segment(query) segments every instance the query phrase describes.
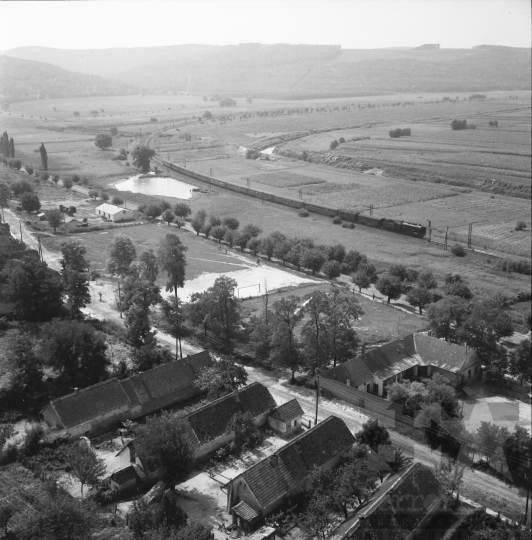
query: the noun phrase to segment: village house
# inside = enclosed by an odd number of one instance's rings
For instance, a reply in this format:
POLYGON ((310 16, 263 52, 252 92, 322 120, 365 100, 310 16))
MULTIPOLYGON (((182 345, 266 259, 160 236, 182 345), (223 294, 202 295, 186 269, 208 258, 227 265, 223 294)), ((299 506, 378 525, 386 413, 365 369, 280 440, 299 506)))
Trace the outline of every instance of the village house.
POLYGON ((480 359, 475 351, 462 346, 431 337, 421 333, 413 333, 365 353, 323 373, 323 377, 337 381, 362 391, 386 398, 386 386, 406 379, 411 380, 431 377, 434 373, 439 373, 451 380, 462 375, 470 381, 479 376, 481 369, 480 359))
POLYGON ((107 220, 114 222, 119 222, 126 221, 134 219, 134 215, 132 211, 128 210, 112 204, 107 203, 103 203, 95 209, 97 215, 107 220))
MULTIPOLYGON (((249 413, 257 427, 262 427, 267 423, 269 414, 275 409, 276 403, 267 388, 257 381, 239 390, 202 406, 183 416, 181 420, 185 422, 188 434, 188 441, 194 453, 194 460, 199 463, 210 457, 214 452, 232 441, 235 435, 231 428, 231 422, 235 415, 249 413)), ((142 439, 135 439, 127 444, 116 454, 123 467, 130 463, 145 469, 142 457, 144 452, 142 439)), ((148 476, 154 471, 145 471, 148 476)))
POLYGON ((301 430, 301 420, 304 414, 303 410, 296 398, 276 408, 271 414, 268 419, 268 423, 271 429, 278 435, 284 438, 290 437, 301 430))
POLYGON ((65 430, 69 436, 91 435, 110 429, 126 419, 132 420, 155 412, 163 408, 185 401, 190 398, 205 393, 194 384, 202 370, 215 364, 207 350, 197 354, 159 366, 145 372, 120 381, 114 378, 90 386, 53 400, 42 409, 41 415, 48 425, 65 430))
POLYGON ((330 540, 362 540, 377 535, 384 540, 390 539, 399 540, 411 540, 416 534, 444 505, 444 492, 443 488, 431 469, 420 463, 413 463, 389 478, 379 486, 366 505, 351 518, 341 524, 330 536, 330 540))
POLYGON ((329 417, 297 437, 268 457, 257 463, 231 480, 221 489, 227 493, 227 512, 231 514, 235 523, 245 530, 249 530, 257 525, 266 517, 278 509, 287 500, 290 490, 303 480, 317 467, 330 469, 337 465, 342 453, 350 448, 355 442, 354 436, 342 420, 334 416, 329 417))

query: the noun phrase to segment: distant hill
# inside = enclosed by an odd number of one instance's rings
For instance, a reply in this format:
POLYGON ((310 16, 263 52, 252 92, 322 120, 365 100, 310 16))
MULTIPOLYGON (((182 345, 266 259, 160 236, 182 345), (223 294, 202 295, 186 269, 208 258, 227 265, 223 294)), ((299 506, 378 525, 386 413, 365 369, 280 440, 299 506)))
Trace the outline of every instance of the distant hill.
POLYGON ((33 47, 18 48, 7 51, 8 55, 31 60, 46 61, 70 70, 107 76, 154 91, 173 91, 241 96, 300 98, 345 95, 366 95, 405 92, 446 92, 504 90, 531 90, 530 62, 532 58, 530 49, 482 45, 473 49, 411 48, 366 49, 342 49, 338 46, 290 45, 283 44, 269 45, 251 43, 232 46, 183 45, 163 47, 95 50, 68 50, 33 47))
POLYGON ((123 95, 140 91, 128 82, 111 80, 95 75, 90 75, 70 72, 64 69, 51 64, 25 60, 4 55, 0 57, 0 94, 10 101, 51 98, 63 98, 87 96, 100 96, 123 95))

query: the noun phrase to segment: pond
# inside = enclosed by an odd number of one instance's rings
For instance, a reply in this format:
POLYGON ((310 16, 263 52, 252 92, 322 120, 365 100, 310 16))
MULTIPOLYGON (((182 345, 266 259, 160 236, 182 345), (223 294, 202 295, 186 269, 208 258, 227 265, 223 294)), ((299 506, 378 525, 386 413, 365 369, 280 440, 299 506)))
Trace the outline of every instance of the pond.
POLYGON ((191 185, 169 177, 164 177, 148 175, 138 175, 115 184, 116 189, 123 191, 127 191, 149 195, 153 195, 173 197, 183 199, 191 199, 193 191, 200 191, 197 187, 191 185))

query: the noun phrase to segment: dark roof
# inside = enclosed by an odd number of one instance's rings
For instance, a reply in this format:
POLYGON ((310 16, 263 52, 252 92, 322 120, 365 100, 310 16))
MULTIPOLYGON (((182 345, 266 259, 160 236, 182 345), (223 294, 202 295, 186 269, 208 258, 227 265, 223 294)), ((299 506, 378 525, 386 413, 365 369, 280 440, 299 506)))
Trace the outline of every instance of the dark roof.
POLYGON ((414 365, 431 365, 452 372, 459 372, 468 359, 475 354, 473 350, 468 351, 465 347, 440 340, 421 333, 416 333, 405 336, 361 355, 323 373, 324 377, 344 383, 349 379, 351 386, 356 387, 372 379, 373 375, 386 379, 398 372, 403 371, 414 365))
POLYGON ((459 372, 471 357, 475 355, 475 351, 460 345, 454 344, 422 334, 414 334, 415 344, 417 352, 426 363, 453 372, 459 372))
POLYGON ((443 488, 430 468, 420 463, 414 463, 406 468, 397 475, 392 476, 377 489, 366 506, 352 518, 341 525, 330 538, 338 539, 347 538, 359 540, 366 539, 365 532, 369 530, 393 530, 402 538, 407 538, 416 528, 432 507, 443 495, 443 488))
POLYGON ((145 372, 133 376, 126 380, 126 391, 128 395, 133 392, 137 398, 132 397, 132 401, 144 404, 153 400, 170 394, 178 390, 188 387, 193 386, 195 381, 201 370, 214 365, 211 355, 206 351, 197 354, 181 360, 177 360, 154 368, 145 372))
POLYGON ((48 405, 54 408, 60 420, 66 429, 86 422, 101 415, 108 414, 124 407, 143 405, 172 394, 184 388, 195 389, 187 395, 201 392, 199 388, 195 387, 194 383, 201 370, 215 364, 207 350, 183 359, 159 366, 121 381, 114 378, 88 387, 54 400, 48 405))
POLYGON ((107 380, 53 400, 50 404, 55 410, 64 427, 67 428, 81 424, 101 415, 107 414, 121 408, 129 406, 130 401, 117 378, 107 380))
POLYGON ((247 470, 241 475, 263 508, 267 507, 287 494, 289 490, 302 480, 316 467, 321 467, 353 445, 355 441, 354 437, 342 420, 334 416, 329 417, 288 443, 273 454, 247 470))
POLYGON ((239 390, 205 405, 189 413, 186 417, 196 439, 194 446, 201 445, 227 433, 231 420, 236 413, 243 413, 250 412, 254 418, 260 415, 271 411, 276 405, 275 401, 267 388, 258 382, 253 383, 239 390))
POLYGON ((131 480, 139 478, 137 472, 133 464, 114 472, 111 476, 112 480, 121 485, 131 480))
POLYGON ((276 408, 271 415, 271 417, 282 422, 286 423, 291 421, 304 415, 304 412, 296 398, 276 408))
POLYGON ((244 501, 241 501, 230 510, 245 520, 250 521, 256 518, 260 515, 257 511, 250 506, 244 501))

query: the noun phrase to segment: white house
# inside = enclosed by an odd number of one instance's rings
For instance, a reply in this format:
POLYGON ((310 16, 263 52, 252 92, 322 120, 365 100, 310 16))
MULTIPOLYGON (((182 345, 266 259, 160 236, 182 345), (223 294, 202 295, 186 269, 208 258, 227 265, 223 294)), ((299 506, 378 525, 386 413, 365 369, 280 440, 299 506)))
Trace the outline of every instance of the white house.
POLYGON ((97 215, 106 219, 114 222, 118 222, 130 220, 134 219, 132 212, 126 209, 118 207, 118 206, 106 203, 104 203, 96 208, 97 215))

